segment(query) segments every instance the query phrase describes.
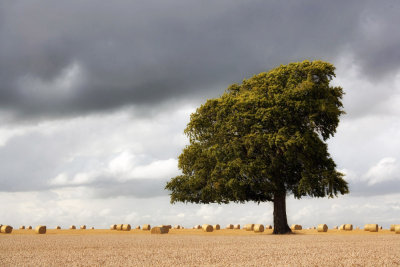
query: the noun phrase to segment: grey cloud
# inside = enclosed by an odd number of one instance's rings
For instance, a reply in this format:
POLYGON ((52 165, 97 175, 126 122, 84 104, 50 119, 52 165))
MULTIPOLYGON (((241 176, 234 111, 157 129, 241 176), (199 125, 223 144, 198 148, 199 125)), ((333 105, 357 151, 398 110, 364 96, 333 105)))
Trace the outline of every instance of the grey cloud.
MULTIPOLYGON (((280 64, 303 59, 318 59, 333 60, 346 46, 359 55, 366 70, 372 65, 384 72, 389 68, 393 68, 399 60, 391 56, 392 48, 399 44, 399 38, 392 34, 388 34, 392 41, 390 47, 375 49, 367 42, 363 42, 369 35, 368 29, 361 32, 362 17, 375 11, 375 5, 384 6, 380 3, 352 1, 337 1, 329 3, 306 1, 281 2, 275 1, 253 1, 242 3, 227 1, 157 1, 135 2, 115 1, 111 2, 85 1, 34 1, 18 2, 10 1, 2 4, 0 33, 0 103, 3 110, 12 111, 17 119, 34 117, 39 118, 70 116, 113 109, 128 105, 149 106, 168 100, 204 96, 213 96, 221 93, 227 85, 280 64), (27 77, 52 86, 74 63, 80 66, 81 83, 71 86, 63 93, 58 93, 59 88, 50 88, 56 93, 49 93, 49 89, 43 89, 40 85, 33 88, 29 81, 22 85, 20 81, 27 77), (382 57, 387 54, 392 63, 388 64, 382 57)), ((396 25, 397 17, 384 15, 382 11, 377 15, 382 25, 396 25)), ((399 5, 392 1, 393 9, 383 10, 393 15, 399 5)), ((379 37, 387 37, 382 32, 379 37)))

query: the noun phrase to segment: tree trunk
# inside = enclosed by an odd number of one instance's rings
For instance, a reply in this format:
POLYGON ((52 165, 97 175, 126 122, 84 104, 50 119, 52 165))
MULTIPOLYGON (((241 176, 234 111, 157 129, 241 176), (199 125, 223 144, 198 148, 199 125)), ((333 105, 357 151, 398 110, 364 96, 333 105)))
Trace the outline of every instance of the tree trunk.
POLYGON ((273 234, 284 234, 291 233, 291 229, 289 227, 287 222, 286 209, 286 194, 284 193, 282 194, 275 194, 274 197, 274 210, 273 214, 274 220, 274 225, 273 234))

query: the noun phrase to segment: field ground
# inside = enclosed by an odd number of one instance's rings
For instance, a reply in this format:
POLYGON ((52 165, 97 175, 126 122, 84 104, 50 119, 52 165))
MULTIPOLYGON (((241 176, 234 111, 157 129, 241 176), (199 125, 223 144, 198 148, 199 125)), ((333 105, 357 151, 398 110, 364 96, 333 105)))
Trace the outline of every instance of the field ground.
POLYGON ((222 230, 206 233, 201 230, 186 229, 182 230, 170 230, 170 234, 160 235, 151 235, 149 231, 133 230, 128 232, 105 230, 54 230, 48 230, 45 235, 36 235, 33 230, 13 230, 12 234, 0 234, 0 266, 157 266, 309 266, 400 266, 400 235, 388 230, 382 230, 377 233, 366 232, 362 230, 346 231, 330 230, 326 233, 319 233, 315 230, 295 231, 295 234, 279 236, 272 235, 272 229, 262 233, 249 232, 242 230, 222 230))

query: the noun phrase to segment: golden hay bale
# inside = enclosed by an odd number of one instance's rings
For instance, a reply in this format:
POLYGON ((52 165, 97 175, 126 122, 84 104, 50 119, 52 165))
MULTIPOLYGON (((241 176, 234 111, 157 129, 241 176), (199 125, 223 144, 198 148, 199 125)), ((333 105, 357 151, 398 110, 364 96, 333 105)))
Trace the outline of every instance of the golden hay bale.
POLYGON ((123 226, 123 224, 117 224, 116 229, 117 230, 121 231, 123 226))
POLYGON ((345 230, 345 224, 341 224, 343 225, 340 225, 339 230, 345 230))
POLYGON ((147 230, 145 231, 151 230, 151 226, 149 224, 145 224, 142 226, 142 230, 147 230))
POLYGON ((46 226, 39 225, 39 227, 38 225, 35 229, 35 232, 38 234, 45 234, 46 232, 46 226))
POLYGON ((265 229, 272 229, 272 226, 271 225, 267 225, 266 224, 265 229))
POLYGON ((70 230, 76 229, 76 226, 75 225, 71 225, 69 229, 72 229, 70 230))
POLYGON ((249 231, 253 231, 254 229, 254 224, 246 224, 243 228, 244 230, 249 231))
POLYGON ((302 230, 302 226, 300 225, 294 224, 289 228, 292 230, 302 230))
POLYGON ((12 231, 13 229, 14 228, 8 225, 2 225, 0 229, 0 232, 3 233, 10 234, 12 231))
POLYGON ((233 224, 228 224, 226 227, 226 229, 233 229, 233 224))
POLYGON ((377 232, 378 232, 378 224, 366 224, 364 227, 364 231, 377 232))
POLYGON ((151 229, 150 233, 153 234, 167 234, 169 232, 169 228, 164 226, 160 227, 161 226, 157 226, 152 228, 151 229))
POLYGON ((56 229, 58 230, 62 228, 60 226, 56 226, 55 230, 56 229))
POLYGON ((395 231, 395 226, 397 225, 393 224, 391 225, 390 226, 390 231, 395 231))
POLYGON ((32 226, 28 226, 27 229, 30 230, 32 229, 32 226))
POLYGON ((353 229, 353 225, 351 224, 345 224, 344 229, 344 230, 348 231, 352 231, 353 229))
POLYGON ((93 230, 96 228, 92 227, 89 229, 93 230))
POLYGON ((193 229, 202 229, 202 226, 200 225, 195 225, 193 229))
POLYGON ((328 230, 328 226, 325 224, 319 224, 317 228, 317 231, 320 232, 327 232, 328 230))
POLYGON ((172 228, 175 229, 181 229, 181 226, 180 225, 176 225, 172 228))
POLYGON ((379 230, 382 230, 384 228, 381 226, 379 226, 379 230))
POLYGON ((400 225, 395 225, 395 232, 396 234, 400 234, 400 225))
POLYGON ((111 225, 110 226, 110 230, 116 230, 117 225, 115 224, 111 225))
POLYGON ((212 232, 213 230, 213 226, 208 224, 203 224, 202 227, 203 231, 208 232, 212 232))
POLYGON ((220 225, 218 224, 214 225, 213 224, 213 229, 216 230, 220 230, 220 225))
POLYGON ((237 230, 240 229, 240 224, 235 224, 233 228, 233 229, 237 230))
POLYGON ((85 230, 86 229, 86 225, 82 225, 81 224, 80 229, 85 230))
POLYGON ((136 229, 140 230, 142 228, 139 226, 137 226, 136 229))
POLYGON ((19 228, 20 230, 24 230, 25 228, 25 226, 20 226, 19 228))
POLYGON ((261 224, 255 224, 253 227, 254 232, 264 232, 264 226, 261 224))
POLYGON ((131 229, 131 225, 129 224, 123 224, 122 227, 122 231, 130 231, 131 229))

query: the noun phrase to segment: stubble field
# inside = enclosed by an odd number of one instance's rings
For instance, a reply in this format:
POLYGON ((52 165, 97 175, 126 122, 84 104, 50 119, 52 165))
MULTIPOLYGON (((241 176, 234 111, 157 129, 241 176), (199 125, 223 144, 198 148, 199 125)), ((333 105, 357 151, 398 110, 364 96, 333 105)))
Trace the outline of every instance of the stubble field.
POLYGON ((272 230, 267 230, 263 233, 248 232, 243 230, 222 230, 206 233, 201 230, 194 230, 190 229, 178 230, 173 229, 166 235, 151 235, 149 231, 135 230, 124 232, 105 230, 48 230, 45 235, 37 235, 31 230, 15 230, 10 234, 0 234, 0 266, 400 266, 400 235, 386 230, 373 233, 356 230, 347 232, 335 230, 330 230, 326 233, 319 233, 315 230, 302 230, 290 235, 276 236, 272 235, 272 230))

